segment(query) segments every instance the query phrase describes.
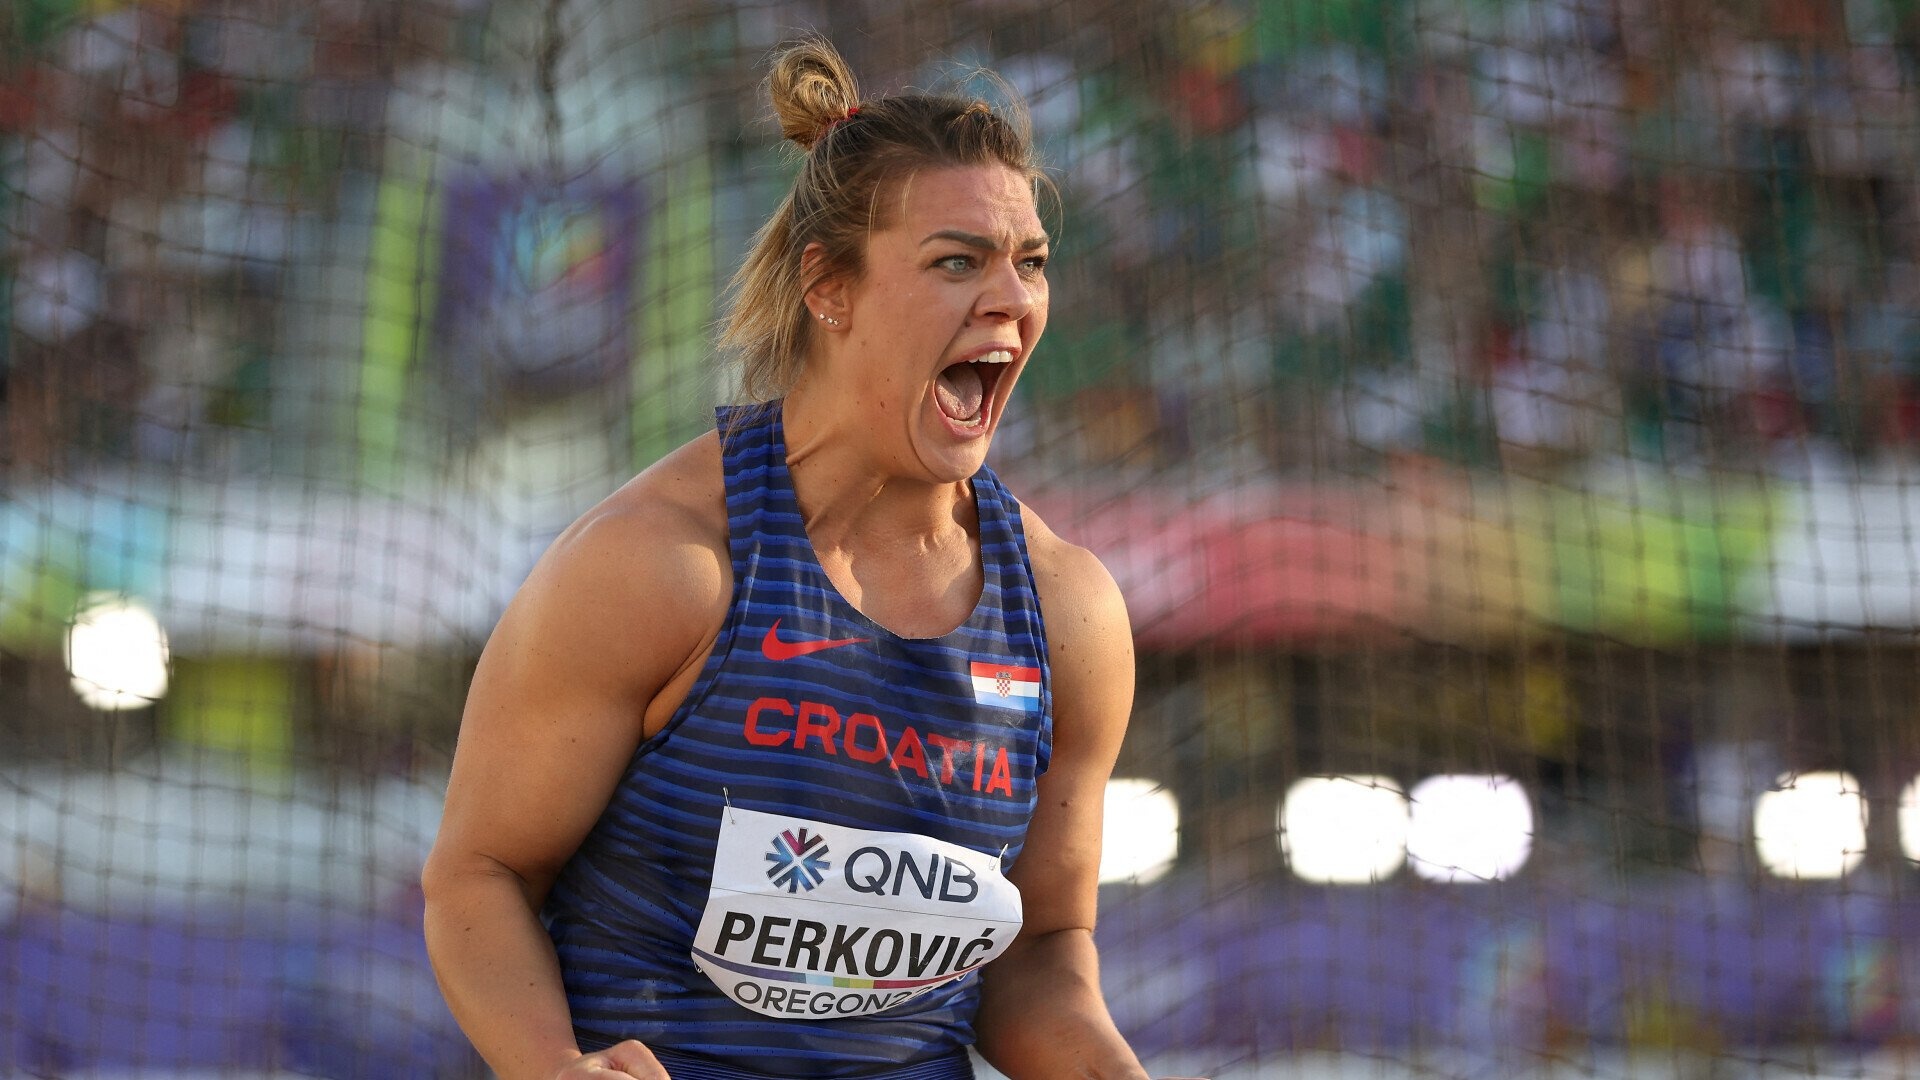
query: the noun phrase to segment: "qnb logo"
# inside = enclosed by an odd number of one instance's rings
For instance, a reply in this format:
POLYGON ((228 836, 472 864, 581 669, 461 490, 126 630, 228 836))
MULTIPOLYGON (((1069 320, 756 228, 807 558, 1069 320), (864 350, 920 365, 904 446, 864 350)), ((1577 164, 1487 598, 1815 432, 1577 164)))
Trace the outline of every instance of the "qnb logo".
POLYGON ((970 903, 980 895, 980 888, 975 871, 957 860, 934 853, 924 853, 924 860, 917 860, 910 850, 891 852, 879 846, 864 846, 853 851, 844 868, 845 883, 856 892, 899 897, 904 890, 915 892, 926 899, 955 903, 970 903))
POLYGON ((823 881, 825 872, 833 867, 826 859, 829 850, 824 838, 803 828, 796 832, 789 830, 774 836, 772 850, 764 857, 771 864, 766 875, 772 883, 792 893, 804 890, 810 891, 823 881))

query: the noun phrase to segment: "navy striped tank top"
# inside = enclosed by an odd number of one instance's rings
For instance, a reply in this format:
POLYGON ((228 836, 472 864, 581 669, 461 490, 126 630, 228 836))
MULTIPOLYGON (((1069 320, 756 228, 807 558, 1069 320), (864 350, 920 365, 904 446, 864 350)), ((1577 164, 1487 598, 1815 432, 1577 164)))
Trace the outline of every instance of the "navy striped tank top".
POLYGON ((865 617, 840 595, 814 556, 795 500, 778 405, 720 412, 734 590, 728 616, 695 686, 663 730, 640 745, 608 807, 556 881, 542 914, 558 952, 578 1041, 589 1052, 632 1037, 647 1044, 677 1080, 851 1076, 908 1080, 966 1078, 981 965, 1001 953, 1020 928, 1019 896, 1003 874, 1020 852, 1051 747, 1051 699, 1045 636, 1017 503, 989 468, 972 478, 985 587, 966 623, 938 639, 902 639, 865 617))

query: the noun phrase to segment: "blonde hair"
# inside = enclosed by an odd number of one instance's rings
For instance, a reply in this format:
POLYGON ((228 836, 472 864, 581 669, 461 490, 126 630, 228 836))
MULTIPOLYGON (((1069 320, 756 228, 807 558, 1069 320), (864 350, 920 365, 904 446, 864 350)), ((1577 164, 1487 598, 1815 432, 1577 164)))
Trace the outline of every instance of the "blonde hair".
POLYGON ((803 298, 816 284, 837 276, 857 278, 864 269, 864 245, 869 232, 887 226, 881 218, 882 189, 924 168, 1001 164, 1027 177, 1048 194, 1054 192, 1033 153, 1029 119, 1017 102, 998 111, 982 100, 951 94, 920 93, 888 95, 862 102, 854 76, 836 50, 823 39, 811 38, 788 44, 775 53, 766 86, 783 136, 804 151, 799 174, 769 221, 757 233, 748 256, 732 280, 720 341, 723 352, 740 365, 741 394, 750 402, 765 402, 784 395, 798 376, 815 326, 803 298), (822 245, 822 258, 803 269, 802 254, 812 242, 822 245))

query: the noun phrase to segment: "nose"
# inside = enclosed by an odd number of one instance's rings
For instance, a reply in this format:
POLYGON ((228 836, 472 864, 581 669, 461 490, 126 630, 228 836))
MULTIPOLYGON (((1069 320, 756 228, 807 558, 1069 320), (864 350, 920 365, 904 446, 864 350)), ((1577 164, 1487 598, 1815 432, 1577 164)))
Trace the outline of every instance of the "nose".
POLYGON ((1019 321, 1032 311, 1036 300, 1035 291, 1037 284, 1021 276, 1017 261, 1025 256, 1016 255, 1011 258, 1000 256, 993 258, 983 281, 982 291, 976 303, 975 312, 978 317, 1003 319, 1012 322, 1019 321))

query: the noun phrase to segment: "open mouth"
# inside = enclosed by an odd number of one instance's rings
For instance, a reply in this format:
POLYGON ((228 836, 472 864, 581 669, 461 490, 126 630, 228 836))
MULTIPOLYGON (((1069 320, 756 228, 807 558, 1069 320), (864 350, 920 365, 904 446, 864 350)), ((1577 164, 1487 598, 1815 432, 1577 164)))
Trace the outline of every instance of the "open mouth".
POLYGON ((997 350, 970 361, 963 361, 950 365, 939 374, 935 386, 935 396, 942 413, 958 424, 971 425, 983 423, 988 415, 987 405, 1002 374, 1010 368, 1014 353, 1008 350, 997 350))

